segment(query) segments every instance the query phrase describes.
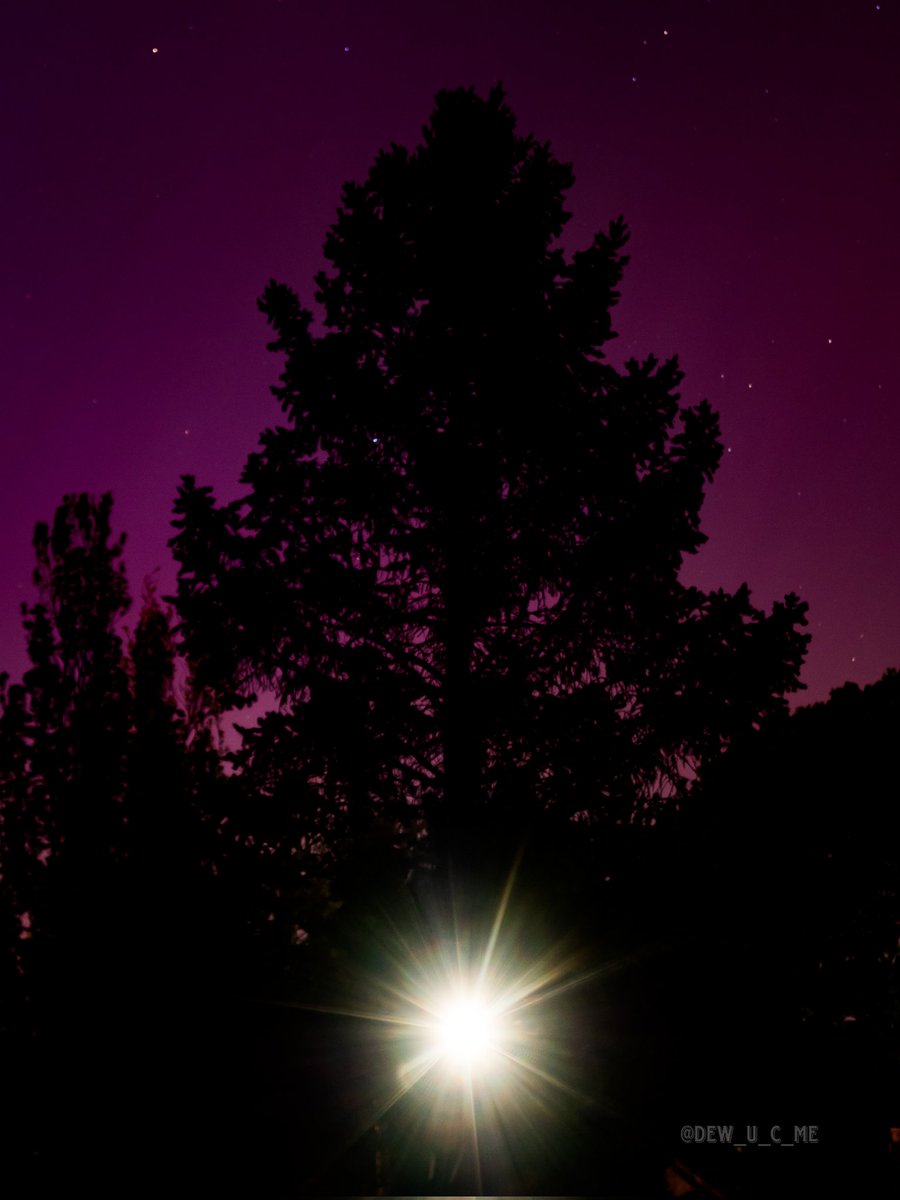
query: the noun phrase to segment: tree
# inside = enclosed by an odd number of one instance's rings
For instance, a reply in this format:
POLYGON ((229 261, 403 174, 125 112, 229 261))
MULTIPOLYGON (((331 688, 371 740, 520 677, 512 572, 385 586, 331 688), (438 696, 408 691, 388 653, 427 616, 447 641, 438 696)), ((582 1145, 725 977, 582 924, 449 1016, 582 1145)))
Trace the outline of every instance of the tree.
POLYGON ((213 823, 211 785, 217 776, 218 759, 210 739, 211 715, 185 669, 184 686, 177 686, 178 650, 169 614, 148 582, 133 635, 123 641, 122 621, 131 604, 122 556, 126 536, 113 537, 111 524, 112 496, 66 495, 51 524, 38 523, 35 532, 37 602, 22 607, 30 664, 20 685, 0 679, 0 880, 10 918, 27 934, 28 950, 64 977, 74 959, 80 966, 108 964, 120 975, 129 957, 124 941, 140 948, 141 971, 147 968, 151 941, 171 956, 181 928, 186 928, 199 873, 215 856, 215 838, 200 831, 213 823))
POLYGON ((260 302, 286 365, 275 393, 286 420, 264 432, 242 475, 246 496, 226 506, 186 476, 177 501, 178 612, 191 655, 224 704, 245 704, 261 689, 275 693, 279 706, 246 735, 237 762, 258 798, 255 835, 267 854, 306 870, 343 839, 355 839, 378 820, 416 840, 425 825, 432 842, 462 850, 474 831, 541 812, 608 823, 649 820, 661 798, 683 788, 684 772, 718 753, 728 739, 784 705, 784 694, 799 686, 805 606, 791 594, 768 615, 752 606, 748 588, 704 594, 679 582, 683 558, 700 547, 699 507, 721 456, 717 419, 708 403, 680 405, 678 361, 631 360, 619 371, 605 357, 629 237, 621 217, 569 259, 558 245, 573 171, 533 137, 521 137, 499 86, 484 101, 472 89, 440 92, 421 147, 381 151, 364 184, 347 184, 324 250, 331 267, 316 277, 326 332, 315 334, 312 315, 288 287, 270 281, 260 302))
POLYGON ((44 1153, 59 1139, 51 1113, 62 1101, 77 1046, 91 1045, 94 1068, 99 1054, 91 1035, 97 1028, 96 997, 105 994, 117 948, 118 887, 127 838, 124 816, 130 712, 128 673, 118 625, 130 603, 121 559, 124 539, 112 537, 110 495, 95 503, 88 495, 67 496, 51 524, 39 523, 34 534, 36 603, 22 605, 30 665, 21 683, 6 687, 0 700, 0 895, 7 938, 0 1049, 17 1107, 5 1115, 4 1129, 15 1131, 5 1145, 11 1159, 44 1153))
POLYGON ((682 1114, 707 1105, 711 1096, 739 1122, 781 1104, 816 1112, 822 1128, 841 1129, 841 1139, 814 1163, 778 1164, 722 1161, 711 1147, 681 1147, 670 1137, 671 1153, 706 1177, 726 1194, 852 1193, 890 1194, 888 1130, 894 1122, 900 1071, 896 1032, 900 1023, 900 897, 900 812, 896 803, 896 732, 900 715, 900 673, 889 669, 879 681, 862 689, 852 682, 832 691, 830 700, 772 717, 734 742, 704 773, 686 811, 661 818, 660 827, 635 832, 644 849, 611 884, 584 891, 583 902, 609 922, 603 948, 611 961, 632 960, 611 1010, 629 1017, 617 1029, 604 1069, 606 1076, 638 1081, 642 1138, 652 1110, 650 1077, 661 1115, 657 1128, 677 1131, 682 1114))
POLYGON ((10 687, 3 698, 2 847, 10 862, 3 878, 8 887, 16 877, 20 917, 26 913, 34 942, 63 938, 63 926, 80 945, 80 955, 87 955, 100 925, 95 907, 124 851, 125 829, 123 818, 130 708, 126 661, 118 626, 130 603, 121 557, 125 537, 113 538, 110 525, 111 497, 106 494, 98 504, 85 494, 66 496, 51 525, 39 523, 34 533, 36 603, 22 606, 30 665, 21 684, 10 687))
MULTIPOLYGON (((898 877, 900 873, 900 811, 894 799, 895 733, 900 715, 900 672, 891 668, 876 682, 862 689, 853 682, 832 690, 828 701, 800 708, 789 717, 778 717, 734 744, 705 776, 698 790, 692 835, 679 860, 683 871, 690 860, 720 898, 729 923, 742 931, 744 943, 733 949, 745 968, 752 955, 779 981, 781 1003, 805 1022, 821 1028, 842 1023, 846 1017, 877 1034, 886 1048, 894 1040, 900 1017, 900 978, 898 877)), ((717 970, 727 956, 719 952, 717 970)))
POLYGON ((125 639, 122 623, 131 602, 122 560, 125 538, 111 531, 112 497, 66 496, 51 524, 39 523, 34 533, 36 602, 22 605, 30 665, 19 684, 0 676, 0 925, 4 936, 0 975, 0 1052, 11 1102, 0 1116, 5 1175, 16 1163, 51 1171, 91 1144, 99 1127, 124 1160, 138 1123, 128 1101, 176 1059, 193 994, 207 984, 203 970, 221 958, 220 927, 211 919, 212 863, 220 846, 210 808, 217 771, 208 740, 209 719, 193 689, 176 686, 178 652, 169 615, 149 586, 132 637, 125 639), (98 1099, 86 1105, 82 1093, 88 1076, 98 1099))

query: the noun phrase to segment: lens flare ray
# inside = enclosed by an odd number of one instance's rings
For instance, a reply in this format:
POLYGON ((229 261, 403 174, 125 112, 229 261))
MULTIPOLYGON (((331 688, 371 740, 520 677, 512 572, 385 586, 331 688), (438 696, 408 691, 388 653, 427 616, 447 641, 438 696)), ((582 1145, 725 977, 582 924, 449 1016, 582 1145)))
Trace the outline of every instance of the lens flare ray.
POLYGON ((565 1120, 564 1103, 591 1107, 594 1099, 576 1085, 570 994, 606 971, 572 949, 571 940, 549 948, 530 932, 534 916, 514 901, 519 858, 508 875, 488 924, 481 919, 476 901, 464 896, 474 916, 467 922, 459 915, 459 895, 452 896, 450 922, 424 921, 420 907, 411 909, 407 924, 387 916, 367 923, 362 954, 346 956, 341 1001, 331 1004, 291 1005, 360 1022, 372 1032, 363 1035, 373 1092, 367 1109, 390 1123, 392 1142, 416 1149, 426 1146, 446 1163, 467 1164, 468 1176, 479 1190, 488 1146, 492 1171, 499 1155, 546 1152, 547 1119, 565 1120))

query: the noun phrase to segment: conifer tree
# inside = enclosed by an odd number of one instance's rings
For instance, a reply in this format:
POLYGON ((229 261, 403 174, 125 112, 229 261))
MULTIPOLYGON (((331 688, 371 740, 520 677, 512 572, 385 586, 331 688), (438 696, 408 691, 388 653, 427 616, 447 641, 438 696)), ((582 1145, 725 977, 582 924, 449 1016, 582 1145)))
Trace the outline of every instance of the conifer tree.
POLYGON ((241 704, 263 689, 275 694, 279 706, 248 734, 238 760, 256 800, 257 835, 267 854, 297 864, 382 825, 461 851, 488 824, 505 828, 535 812, 606 823, 650 819, 655 805, 736 733, 757 723, 796 688, 805 645, 803 604, 790 594, 768 614, 752 606, 748 587, 706 594, 680 582, 683 559, 701 546, 700 505, 722 454, 717 417, 708 403, 681 404, 677 360, 633 359, 618 370, 606 356, 629 235, 621 218, 569 257, 559 245, 573 171, 531 136, 521 136, 499 85, 483 100, 472 89, 440 92, 420 147, 383 150, 362 184, 348 183, 324 246, 329 268, 316 277, 324 333, 290 287, 271 281, 259 302, 286 366, 275 391, 284 421, 264 432, 243 473, 244 497, 226 506, 186 476, 177 503, 178 611, 189 651, 225 704, 241 704))

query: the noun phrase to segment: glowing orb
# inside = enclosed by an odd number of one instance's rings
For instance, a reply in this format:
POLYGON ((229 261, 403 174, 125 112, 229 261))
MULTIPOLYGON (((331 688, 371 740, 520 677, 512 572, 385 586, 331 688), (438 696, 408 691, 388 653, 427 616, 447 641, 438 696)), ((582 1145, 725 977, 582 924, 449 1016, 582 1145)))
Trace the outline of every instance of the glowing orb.
POLYGON ((493 1049, 496 1033, 495 1024, 490 1010, 483 1004, 474 1000, 458 1000, 447 1006, 440 1015, 437 1031, 437 1048, 440 1054, 453 1065, 468 1068, 484 1062, 493 1049))

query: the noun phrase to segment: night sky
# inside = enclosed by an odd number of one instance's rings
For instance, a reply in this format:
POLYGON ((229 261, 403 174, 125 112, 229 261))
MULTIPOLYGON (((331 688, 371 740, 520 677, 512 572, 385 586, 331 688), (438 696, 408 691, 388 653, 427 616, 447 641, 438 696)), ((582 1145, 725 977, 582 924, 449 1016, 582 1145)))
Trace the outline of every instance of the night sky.
POLYGON ((128 571, 134 593, 156 567, 162 591, 172 590, 175 572, 166 546, 178 477, 189 471, 228 500, 260 431, 281 415, 268 389, 281 370, 255 302, 270 276, 290 284, 310 307, 325 232, 335 216, 343 181, 363 179, 380 147, 418 144, 438 89, 504 83, 522 134, 532 133, 576 169, 564 245, 573 251, 621 212, 633 232, 611 358, 680 355, 687 404, 707 397, 720 414, 726 455, 702 513, 709 543, 686 571, 703 588, 749 584, 760 607, 794 590, 811 605, 805 701, 822 699, 846 679, 868 684, 900 660, 900 486, 898 439, 900 227, 900 0, 803 3, 732 0, 379 3, 344 0, 208 0, 194 3, 15 0, 5 6, 2 33, 2 360, 3 469, 0 473, 0 665, 18 675, 25 665, 18 603, 31 596, 31 531, 69 491, 114 492, 114 527, 128 531, 128 571))

